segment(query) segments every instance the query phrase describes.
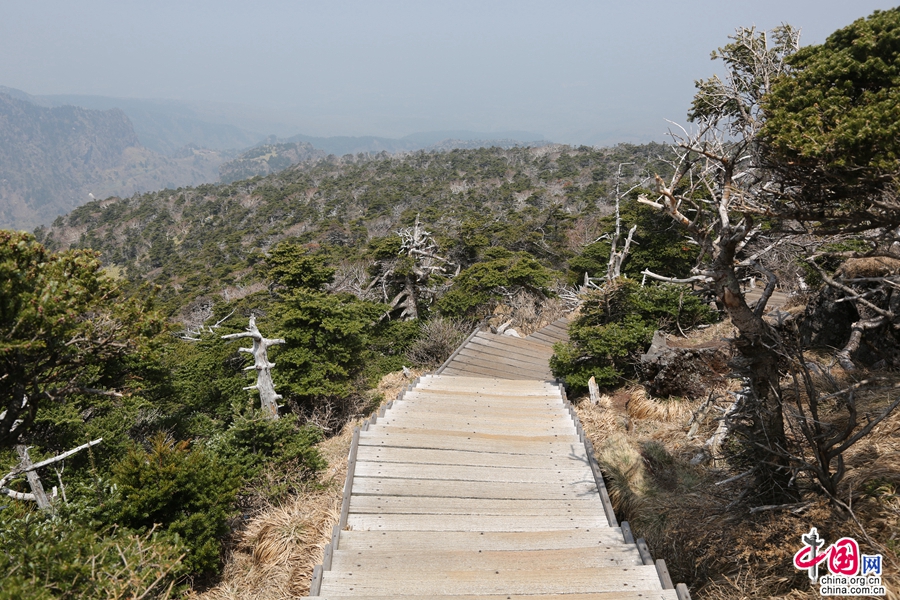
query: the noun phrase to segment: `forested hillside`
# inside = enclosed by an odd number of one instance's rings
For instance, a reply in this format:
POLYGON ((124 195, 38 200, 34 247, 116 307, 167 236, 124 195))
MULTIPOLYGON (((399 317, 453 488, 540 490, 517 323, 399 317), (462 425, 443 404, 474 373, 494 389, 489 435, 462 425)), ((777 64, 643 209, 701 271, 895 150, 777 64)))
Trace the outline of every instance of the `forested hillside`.
MULTIPOLYGON (((38 234, 51 249, 74 247, 97 249, 106 265, 132 282, 146 281, 161 285, 160 298, 170 315, 196 298, 235 298, 258 288, 259 278, 252 268, 279 240, 292 239, 328 257, 322 259, 337 267, 339 281, 359 273, 359 285, 367 286, 368 270, 396 237, 397 228, 412 226, 417 217, 434 238, 443 257, 462 269, 483 259, 487 251, 525 252, 548 267, 565 273, 570 261, 605 231, 601 218, 610 214, 618 176, 622 193, 654 172, 667 172, 666 147, 652 144, 601 149, 563 147, 458 150, 404 155, 346 156, 302 164, 279 173, 223 185, 209 185, 92 202, 59 219, 38 234)), ((594 267, 605 272, 605 258, 594 267)), ((585 264, 571 278, 582 277, 585 264)), ((639 240, 649 232, 639 231, 639 240)))

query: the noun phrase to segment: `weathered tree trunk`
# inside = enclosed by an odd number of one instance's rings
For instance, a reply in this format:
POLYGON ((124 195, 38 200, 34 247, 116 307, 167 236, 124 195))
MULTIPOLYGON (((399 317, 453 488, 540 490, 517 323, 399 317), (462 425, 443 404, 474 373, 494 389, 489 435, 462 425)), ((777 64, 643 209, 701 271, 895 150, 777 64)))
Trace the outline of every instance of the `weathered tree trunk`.
POLYGON ((257 380, 255 384, 244 388, 244 390, 257 390, 260 396, 261 408, 269 419, 278 419, 278 401, 283 397, 275 392, 270 370, 276 365, 268 361, 267 350, 269 346, 286 343, 284 339, 269 339, 262 336, 255 323, 255 317, 251 317, 247 332, 233 334, 222 336, 222 339, 234 339, 250 337, 253 341, 253 348, 239 348, 238 351, 253 354, 255 364, 245 368, 245 370, 257 370, 257 380))
POLYGON ((32 498, 37 504, 38 508, 42 510, 51 510, 52 506, 45 492, 40 479, 36 472, 30 469, 33 465, 25 445, 16 445, 16 451, 20 458, 20 468, 25 471, 26 478, 30 486, 32 498))
POLYGON ((17 445, 16 449, 20 459, 19 465, 7 474, 0 477, 0 493, 17 500, 36 502, 41 509, 52 509, 52 505, 47 497, 39 478, 36 473, 37 469, 57 463, 74 454, 102 442, 102 437, 35 464, 31 460, 25 445, 17 445), (31 488, 31 493, 18 492, 5 487, 9 482, 24 472, 31 488))
POLYGON ((713 288, 718 302, 723 306, 739 333, 735 346, 742 358, 740 369, 744 374, 750 393, 744 397, 738 410, 749 425, 747 436, 757 458, 757 480, 760 493, 772 497, 773 501, 795 495, 790 482, 792 475, 786 451, 787 445, 784 426, 779 365, 780 358, 776 350, 782 343, 774 329, 762 318, 762 310, 753 310, 747 305, 733 266, 736 251, 727 245, 719 254, 713 264, 713 288))

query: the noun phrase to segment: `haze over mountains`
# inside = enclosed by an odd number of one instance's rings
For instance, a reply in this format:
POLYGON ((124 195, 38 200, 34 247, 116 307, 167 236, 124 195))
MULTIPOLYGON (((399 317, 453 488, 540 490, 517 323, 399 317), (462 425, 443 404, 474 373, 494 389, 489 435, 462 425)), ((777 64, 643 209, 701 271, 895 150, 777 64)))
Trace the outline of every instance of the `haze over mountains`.
POLYGON ((480 132, 460 130, 415 133, 398 139, 373 136, 316 137, 298 133, 293 125, 256 109, 228 104, 196 104, 165 100, 112 98, 100 96, 64 95, 35 96, 16 89, 0 86, 0 228, 32 229, 96 197, 121 196, 167 188, 174 188, 267 174, 300 161, 336 155, 492 146, 539 145, 546 143, 540 134, 523 131, 480 132))

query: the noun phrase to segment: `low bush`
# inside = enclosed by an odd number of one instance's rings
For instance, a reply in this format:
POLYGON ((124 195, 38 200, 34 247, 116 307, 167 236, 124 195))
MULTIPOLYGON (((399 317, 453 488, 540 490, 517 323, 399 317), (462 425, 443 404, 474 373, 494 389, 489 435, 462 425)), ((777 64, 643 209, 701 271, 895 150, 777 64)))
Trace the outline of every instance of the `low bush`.
POLYGON ((129 598, 164 599, 180 597, 187 568, 184 562, 185 549, 178 539, 152 529, 140 534, 114 527, 101 527, 87 518, 88 514, 73 507, 56 516, 20 505, 7 507, 0 511, 0 571, 3 575, 0 591, 0 600, 19 600, 24 598, 43 600, 104 598, 119 599, 129 598))
POLYGON ((176 442, 160 432, 151 439, 149 449, 134 446, 113 469, 113 480, 119 495, 113 521, 136 532, 145 533, 158 527, 184 544, 187 554, 184 561, 189 572, 196 574, 216 573, 219 568, 220 540, 228 531, 227 521, 240 484, 240 478, 222 461, 201 447, 190 448, 189 442, 176 442))
POLYGON ((406 357, 413 365, 428 369, 441 365, 469 335, 471 327, 469 323, 461 319, 447 318, 438 316, 421 325, 419 337, 415 340, 406 353, 406 357))
POLYGON ((684 287, 668 285, 642 287, 632 280, 620 279, 608 285, 604 289, 589 293, 582 304, 581 314, 569 327, 570 342, 557 344, 551 362, 551 369, 556 376, 564 379, 567 385, 577 392, 585 390, 592 375, 600 386, 611 387, 632 374, 637 355, 647 349, 656 330, 673 331, 677 330, 686 331, 700 324, 713 322, 717 317, 716 313, 684 287))

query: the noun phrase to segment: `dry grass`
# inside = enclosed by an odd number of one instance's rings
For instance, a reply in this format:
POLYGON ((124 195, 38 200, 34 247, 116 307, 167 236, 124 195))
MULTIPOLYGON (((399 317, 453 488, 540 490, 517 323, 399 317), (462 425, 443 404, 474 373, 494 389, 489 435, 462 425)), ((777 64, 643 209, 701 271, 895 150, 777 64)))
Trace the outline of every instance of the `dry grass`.
MULTIPOLYGON (((715 463, 691 464, 717 426, 718 410, 712 410, 693 439, 687 439, 689 413, 697 409, 702 400, 660 403, 638 387, 602 397, 598 405, 576 400, 576 411, 595 447, 618 517, 631 523, 636 537, 645 537, 655 557, 665 559, 674 579, 689 584, 694 600, 730 600, 770 598, 789 600, 820 599, 819 590, 811 588, 806 574, 792 568, 792 555, 799 549, 800 537, 814 525, 829 543, 844 535, 857 539, 863 553, 884 555, 884 584, 888 590, 887 599, 900 600, 900 432, 900 411, 896 412, 845 454, 847 473, 839 488, 839 499, 852 508, 853 516, 816 493, 808 492, 801 506, 751 513, 741 498, 750 483, 748 478, 716 486, 739 472, 717 468, 715 463)), ((814 374, 817 385, 842 387, 867 374, 845 372, 826 355, 808 355, 822 366, 822 372, 814 374)), ((862 420, 882 409, 890 400, 884 392, 869 392, 856 395, 862 420)), ((730 325, 721 325, 697 333, 705 342, 715 339, 715 333, 729 335, 730 325)), ((722 408, 732 401, 726 396, 716 404, 722 408)), ((897 374, 879 373, 899 380, 897 374)), ((837 418, 837 411, 827 416, 837 418)))
MULTIPOLYGON (((353 429, 361 424, 362 418, 345 424, 340 434, 324 440, 317 448, 330 465, 306 491, 278 505, 265 506, 247 520, 234 535, 228 549, 220 583, 209 591, 192 595, 195 600, 285 600, 307 596, 314 566, 321 563, 325 546, 330 542, 333 528, 339 521, 343 487, 347 471, 347 458, 351 443, 353 429)), ((387 399, 392 399, 412 381, 398 372, 385 375, 374 392, 387 399)), ((413 378, 421 374, 414 371, 413 378)))
POLYGON ((643 386, 637 386, 630 394, 630 398, 626 406, 628 417, 632 419, 651 420, 669 423, 687 423, 693 413, 701 405, 702 400, 658 399, 653 399, 643 386))
POLYGON ((570 313, 569 309, 564 301, 560 298, 543 299, 530 293, 521 291, 498 306, 487 323, 494 327, 498 327, 511 320, 510 328, 514 329, 523 337, 531 334, 570 313))

